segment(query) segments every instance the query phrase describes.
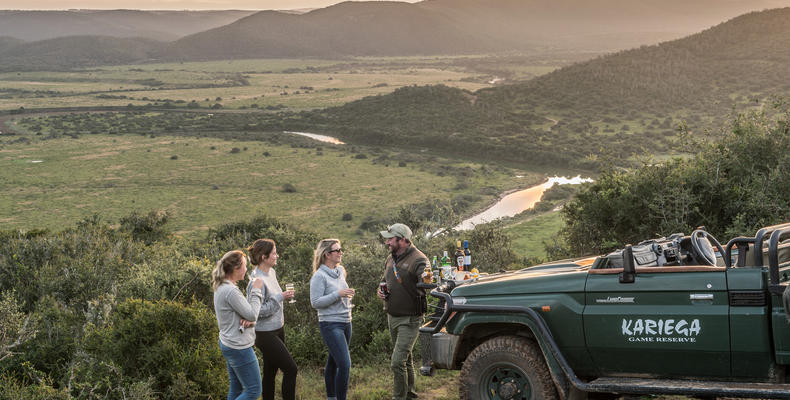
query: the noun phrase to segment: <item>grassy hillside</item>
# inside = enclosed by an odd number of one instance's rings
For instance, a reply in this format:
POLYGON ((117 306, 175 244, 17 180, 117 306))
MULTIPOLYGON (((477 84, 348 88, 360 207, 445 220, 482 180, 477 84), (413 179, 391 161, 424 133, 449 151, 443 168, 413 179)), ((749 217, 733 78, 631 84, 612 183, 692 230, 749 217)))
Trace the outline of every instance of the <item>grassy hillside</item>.
POLYGON ((391 143, 401 140, 450 149, 465 154, 494 154, 501 159, 539 163, 569 164, 581 167, 590 166, 591 157, 607 156, 621 161, 642 150, 658 155, 673 151, 678 124, 685 123, 692 132, 700 133, 733 109, 758 106, 777 94, 787 94, 790 90, 790 53, 786 45, 790 40, 790 8, 747 14, 684 39, 617 53, 563 68, 524 83, 481 90, 474 92, 442 87, 413 87, 401 89, 386 97, 372 97, 298 118, 304 129, 310 128, 369 143, 391 143))

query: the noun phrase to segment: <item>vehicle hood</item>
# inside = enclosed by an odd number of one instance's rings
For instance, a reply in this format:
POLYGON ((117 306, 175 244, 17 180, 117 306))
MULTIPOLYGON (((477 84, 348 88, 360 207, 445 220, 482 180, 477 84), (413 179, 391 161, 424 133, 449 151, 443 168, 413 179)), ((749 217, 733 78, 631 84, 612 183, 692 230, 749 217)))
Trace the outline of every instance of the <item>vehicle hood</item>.
POLYGON ((457 287, 450 293, 454 296, 478 296, 535 293, 583 292, 589 266, 581 266, 572 262, 544 264, 515 271, 482 276, 473 282, 464 283, 457 287))

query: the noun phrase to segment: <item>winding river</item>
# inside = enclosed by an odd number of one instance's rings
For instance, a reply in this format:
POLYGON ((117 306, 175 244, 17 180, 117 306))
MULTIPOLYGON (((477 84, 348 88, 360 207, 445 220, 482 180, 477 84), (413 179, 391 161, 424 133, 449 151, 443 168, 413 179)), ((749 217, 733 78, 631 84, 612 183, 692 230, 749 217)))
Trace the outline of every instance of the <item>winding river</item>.
POLYGON ((522 190, 508 194, 503 197, 496 203, 482 212, 463 221, 453 229, 458 230, 466 230, 473 229, 475 225, 490 222, 500 218, 513 216, 533 207, 541 198, 544 192, 556 184, 579 184, 587 182, 592 182, 592 178, 583 178, 579 176, 571 178, 555 176, 550 178, 544 183, 522 190))
MULTIPOLYGON (((475 225, 490 222, 503 217, 511 217, 535 206, 540 200, 544 192, 556 184, 579 184, 587 182, 592 182, 592 178, 584 178, 578 176, 571 178, 556 176, 548 178, 546 182, 526 189, 513 192, 508 194, 503 197, 496 203, 482 212, 463 221, 453 229, 458 230, 466 230, 473 229, 475 225)), ((286 133, 308 137, 323 142, 335 144, 346 144, 336 138, 329 136, 304 132, 284 131, 286 133)))

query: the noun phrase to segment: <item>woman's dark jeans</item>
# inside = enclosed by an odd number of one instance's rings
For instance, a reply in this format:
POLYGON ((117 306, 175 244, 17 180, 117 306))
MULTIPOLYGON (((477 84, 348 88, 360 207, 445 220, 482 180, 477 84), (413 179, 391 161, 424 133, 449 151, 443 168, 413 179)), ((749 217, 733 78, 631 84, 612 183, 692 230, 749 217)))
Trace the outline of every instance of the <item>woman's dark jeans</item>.
POLYGON ((328 348, 329 353, 325 370, 325 381, 327 398, 341 400, 346 400, 351 362, 349 348, 352 332, 352 323, 319 321, 320 332, 323 339, 328 348))
POLYGON ((261 395, 261 378, 258 360, 255 354, 252 346, 244 349, 234 349, 226 346, 220 342, 220 349, 226 361, 230 384, 227 400, 257 400, 261 395))

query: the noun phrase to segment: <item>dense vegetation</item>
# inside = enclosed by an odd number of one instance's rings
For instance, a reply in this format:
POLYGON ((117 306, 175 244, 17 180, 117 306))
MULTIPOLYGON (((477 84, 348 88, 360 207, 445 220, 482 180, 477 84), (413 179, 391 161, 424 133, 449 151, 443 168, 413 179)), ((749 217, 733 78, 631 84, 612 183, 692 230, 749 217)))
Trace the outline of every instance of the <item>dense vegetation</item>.
POLYGON ((785 102, 777 102, 775 111, 780 114, 772 119, 767 112, 753 112, 736 116, 726 128, 723 139, 715 144, 703 145, 693 142, 689 144, 699 150, 698 156, 688 159, 675 159, 659 163, 649 163, 633 171, 608 169, 593 183, 580 192, 562 211, 566 222, 562 235, 565 254, 581 254, 600 253, 630 243, 678 232, 689 233, 698 226, 705 226, 710 233, 725 241, 740 235, 752 236, 760 227, 790 221, 790 106, 785 102))
MULTIPOLYGON (((259 236, 276 239, 280 256, 277 268, 280 282, 296 282, 297 304, 286 304, 286 326, 289 348, 301 367, 322 365, 325 355, 314 312, 309 305, 308 287, 312 251, 319 238, 332 235, 297 230, 279 220, 263 217, 216 227, 204 238, 195 242, 176 239, 167 230, 167 214, 155 212, 126 216, 115 229, 95 216, 61 232, 33 231, 3 231, 0 243, 0 344, 0 398, 51 399, 82 399, 223 398, 227 388, 225 366, 217 345, 217 328, 213 314, 210 272, 215 261, 227 250, 245 247, 259 236)), ((352 356, 355 363, 380 362, 382 353, 390 352, 390 342, 381 305, 375 294, 386 250, 378 241, 345 244, 344 264, 349 271, 349 284, 356 288, 352 356)), ((512 253, 507 237, 488 226, 466 234, 478 255, 479 263, 490 271, 506 268, 520 260, 512 253)), ((451 236, 431 240, 417 239, 417 245, 429 255, 454 248, 451 236)), ((411 207, 401 209, 398 219, 411 224, 421 239, 426 232, 425 221, 411 207)))

